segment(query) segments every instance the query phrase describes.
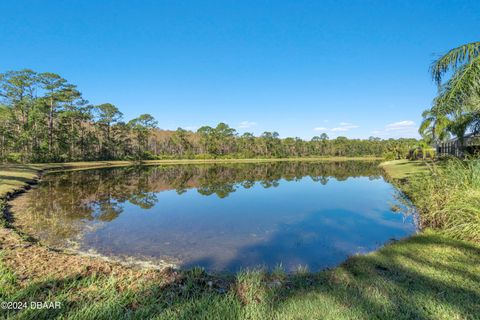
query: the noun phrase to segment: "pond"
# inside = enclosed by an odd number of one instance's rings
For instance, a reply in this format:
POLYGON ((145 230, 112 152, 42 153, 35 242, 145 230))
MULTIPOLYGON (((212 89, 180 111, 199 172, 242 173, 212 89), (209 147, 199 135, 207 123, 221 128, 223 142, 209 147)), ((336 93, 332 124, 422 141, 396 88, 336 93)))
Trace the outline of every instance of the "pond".
POLYGON ((15 226, 53 247, 72 248, 81 252, 92 252, 115 259, 175 264, 180 267, 202 266, 210 271, 236 271, 243 268, 262 266, 271 269, 280 264, 288 272, 302 266, 314 271, 337 265, 353 254, 373 251, 389 241, 407 236, 416 231, 413 215, 398 191, 383 178, 377 162, 353 161, 331 162, 302 162, 184 165, 140 166, 49 173, 33 189, 11 202, 15 226))

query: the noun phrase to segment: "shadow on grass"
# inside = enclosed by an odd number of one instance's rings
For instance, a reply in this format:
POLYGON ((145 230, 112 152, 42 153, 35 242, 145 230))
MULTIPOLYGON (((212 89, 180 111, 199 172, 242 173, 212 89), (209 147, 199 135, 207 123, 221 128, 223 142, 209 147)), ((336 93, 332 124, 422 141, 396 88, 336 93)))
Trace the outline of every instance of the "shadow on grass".
MULTIPOLYGON (((31 284, 15 292, 10 296, 0 296, 1 301, 26 301, 29 306, 31 301, 55 301, 60 302, 62 308, 40 309, 9 310, 4 313, 5 318, 36 319, 70 318, 87 319, 143 319, 150 318, 155 315, 162 315, 169 319, 176 318, 192 319, 201 318, 208 318, 215 315, 220 319, 224 315, 234 315, 235 320, 239 318, 241 306, 233 295, 228 291, 234 279, 233 277, 213 278, 200 269, 195 269, 179 272, 170 270, 158 278, 149 281, 148 285, 144 283, 139 285, 135 279, 118 279, 111 275, 100 274, 96 275, 79 274, 63 279, 51 279, 31 284)), ((137 281, 142 282, 142 278, 137 281)))
MULTIPOLYGON (((418 236, 406 241, 422 250, 428 250, 429 246, 442 246, 448 262, 442 263, 442 254, 429 255, 424 252, 423 259, 417 249, 411 253, 387 248, 373 255, 353 257, 336 269, 322 272, 315 275, 306 274, 291 288, 282 288, 272 294, 278 299, 272 310, 283 309, 293 301, 298 299, 306 301, 317 298, 328 297, 340 306, 348 306, 349 310, 354 310, 358 317, 369 319, 427 319, 450 318, 474 319, 480 313, 480 291, 478 287, 479 279, 473 270, 479 271, 480 252, 478 247, 435 237, 418 236), (304 286, 305 280, 310 278, 311 285, 304 286), (464 261, 458 263, 457 258, 464 256, 464 261), (464 267, 451 267, 457 263, 464 267), (459 256, 451 256, 455 251, 459 256)), ((321 311, 318 316, 326 316, 321 311)))
POLYGON ((4 181, 21 182, 26 184, 30 184, 35 182, 35 180, 31 178, 28 178, 16 176, 10 176, 0 175, 0 181, 4 181))
POLYGON ((480 293, 478 273, 480 264, 480 248, 472 244, 448 239, 433 233, 427 233, 396 243, 370 255, 353 257, 337 268, 316 273, 302 272, 290 275, 275 273, 267 274, 261 271, 244 272, 235 276, 211 276, 197 268, 185 271, 171 271, 157 278, 121 280, 112 275, 79 275, 62 280, 51 280, 29 285, 1 299, 20 301, 62 301, 62 309, 26 310, 7 314, 18 318, 47 319, 59 317, 85 319, 149 318, 206 319, 318 319, 323 318, 346 319, 433 319, 444 318, 473 319, 480 314, 480 293))

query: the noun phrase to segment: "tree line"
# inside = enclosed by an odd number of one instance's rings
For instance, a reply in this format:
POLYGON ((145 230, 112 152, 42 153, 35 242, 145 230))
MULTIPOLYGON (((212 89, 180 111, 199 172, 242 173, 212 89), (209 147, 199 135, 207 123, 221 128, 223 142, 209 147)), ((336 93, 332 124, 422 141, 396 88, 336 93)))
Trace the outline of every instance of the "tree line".
POLYGON ((37 73, 31 70, 8 71, 0 75, 0 95, 2 99, 0 107, 0 159, 4 161, 27 162, 69 161, 84 160, 102 160, 136 158, 141 159, 147 156, 149 135, 151 130, 157 127, 157 121, 150 114, 143 114, 138 117, 127 122, 122 122, 122 113, 114 105, 107 103, 96 105, 90 105, 82 96, 78 88, 57 74, 51 73, 37 73))
POLYGON ((418 142, 416 139, 393 139, 383 140, 379 138, 372 137, 368 139, 349 139, 341 136, 331 140, 326 133, 314 137, 309 141, 296 137, 280 138, 278 132, 265 132, 258 136, 248 132, 240 135, 232 128, 223 122, 214 127, 204 126, 193 132, 189 132, 180 128, 156 142, 160 144, 158 156, 165 158, 171 157, 190 158, 271 158, 306 157, 338 156, 343 157, 356 157, 366 156, 385 157, 391 159, 398 159, 407 157, 410 150, 416 146, 418 142))
POLYGON ((204 158, 270 158, 332 156, 374 156, 392 159, 405 158, 418 141, 414 139, 392 139, 384 140, 372 137, 368 139, 350 139, 343 137, 331 139, 324 133, 307 141, 297 137, 280 138, 278 132, 265 132, 259 136, 249 133, 239 134, 235 129, 224 123, 220 123, 214 127, 204 126, 194 132, 179 128, 174 131, 162 130, 158 128, 158 122, 150 114, 143 114, 129 121, 124 121, 122 112, 110 102, 97 105, 90 104, 82 95, 78 88, 56 73, 39 73, 26 69, 17 71, 8 71, 0 75, 0 162, 54 162, 96 160, 110 160, 204 158))

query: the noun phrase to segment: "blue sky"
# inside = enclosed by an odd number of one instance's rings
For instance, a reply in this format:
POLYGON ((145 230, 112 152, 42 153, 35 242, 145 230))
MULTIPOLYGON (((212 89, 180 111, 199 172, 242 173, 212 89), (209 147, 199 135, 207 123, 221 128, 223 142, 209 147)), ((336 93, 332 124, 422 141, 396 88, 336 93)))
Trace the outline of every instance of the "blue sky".
POLYGON ((416 136, 421 112, 429 106, 436 90, 428 73, 429 64, 440 54, 465 42, 478 41, 480 21, 480 1, 301 1, 297 0, 285 1, 214 1, 86 1, 42 1, 2 0, 0 4, 0 71, 30 68, 40 72, 49 71, 58 73, 79 87, 86 99, 95 104, 110 102, 122 110, 127 121, 141 113, 150 113, 158 119, 160 128, 175 129, 180 126, 191 129, 224 121, 241 132, 278 131, 282 137, 297 136, 308 139, 323 132, 333 137, 340 135, 355 138, 416 136))

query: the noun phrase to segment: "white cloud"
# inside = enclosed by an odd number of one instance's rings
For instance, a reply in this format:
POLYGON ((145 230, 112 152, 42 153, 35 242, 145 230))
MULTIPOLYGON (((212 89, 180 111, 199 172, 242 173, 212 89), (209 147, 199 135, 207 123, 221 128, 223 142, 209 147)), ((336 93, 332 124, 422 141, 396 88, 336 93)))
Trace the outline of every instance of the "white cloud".
POLYGON ((246 121, 242 121, 238 126, 238 128, 244 129, 253 127, 257 125, 257 123, 256 122, 246 121))
POLYGON ((351 123, 345 122, 341 122, 340 121, 339 126, 331 128, 321 127, 317 127, 313 129, 316 131, 320 131, 339 132, 344 132, 360 127, 357 125, 355 125, 351 123))
POLYGON ((383 129, 378 129, 371 132, 372 135, 384 138, 391 138, 410 137, 414 137, 414 138, 418 137, 417 127, 414 121, 408 120, 401 121, 395 122, 385 125, 383 129))
POLYGON ((413 127, 415 130, 415 122, 414 122, 410 120, 403 120, 405 121, 401 121, 388 124, 385 126, 385 130, 388 131, 400 131, 411 130, 413 127))
POLYGON ((342 125, 342 124, 338 127, 332 128, 331 131, 334 132, 343 132, 348 131, 352 129, 358 128, 360 126, 348 124, 349 125, 342 125))

